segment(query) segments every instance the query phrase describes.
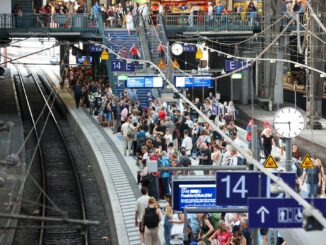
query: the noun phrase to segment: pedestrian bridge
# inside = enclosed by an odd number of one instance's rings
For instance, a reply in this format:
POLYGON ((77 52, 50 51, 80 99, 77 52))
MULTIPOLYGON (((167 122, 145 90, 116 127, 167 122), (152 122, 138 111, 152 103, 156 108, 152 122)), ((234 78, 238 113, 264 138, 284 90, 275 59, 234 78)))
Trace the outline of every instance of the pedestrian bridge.
POLYGON ((29 37, 33 35, 37 37, 42 36, 56 37, 61 36, 79 36, 81 35, 86 37, 91 36, 99 32, 98 25, 98 16, 91 14, 24 14, 20 16, 9 14, 0 14, 0 32, 8 32, 10 37, 29 37))

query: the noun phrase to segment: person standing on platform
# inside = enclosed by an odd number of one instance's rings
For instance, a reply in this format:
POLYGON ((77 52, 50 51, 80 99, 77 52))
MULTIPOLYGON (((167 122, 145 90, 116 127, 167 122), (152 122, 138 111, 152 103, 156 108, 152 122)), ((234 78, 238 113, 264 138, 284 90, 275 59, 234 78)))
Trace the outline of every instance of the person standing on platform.
POLYGON ((121 129, 123 137, 124 147, 124 156, 129 156, 131 152, 131 145, 134 138, 135 133, 134 130, 135 129, 133 125, 131 123, 131 117, 128 117, 126 122, 122 124, 121 129))
POLYGON ((81 83, 79 79, 74 86, 73 84, 73 87, 74 95, 76 106, 76 108, 79 108, 82 92, 82 89, 80 83, 81 83))
POLYGON ((251 245, 252 243, 252 235, 249 230, 248 225, 248 219, 246 218, 241 218, 240 224, 240 228, 243 236, 245 237, 246 241, 246 245, 251 245))
MULTIPOLYGON (((201 143, 200 148, 200 156, 198 157, 199 159, 199 165, 212 165, 211 156, 211 152, 209 148, 208 148, 206 143, 201 143)), ((204 170, 204 175, 208 175, 209 174, 209 170, 204 170)))
POLYGON ((136 202, 135 217, 135 226, 138 226, 139 228, 141 244, 145 244, 144 232, 143 225, 141 221, 142 217, 142 214, 147 207, 148 205, 148 201, 150 197, 148 195, 148 189, 147 187, 143 187, 142 186, 141 191, 142 196, 138 198, 136 202))
POLYGON ((161 221, 162 217, 161 211, 158 204, 153 196, 148 199, 148 206, 143 212, 142 219, 142 223, 145 230, 145 245, 158 245, 158 236, 159 222, 161 221))
POLYGON ((320 168, 318 165, 319 162, 314 159, 311 159, 313 163, 314 167, 312 168, 308 168, 304 171, 301 184, 303 185, 305 182, 306 181, 307 181, 308 195, 309 198, 313 198, 317 197, 318 193, 318 188, 321 187, 322 183, 321 169, 320 168))

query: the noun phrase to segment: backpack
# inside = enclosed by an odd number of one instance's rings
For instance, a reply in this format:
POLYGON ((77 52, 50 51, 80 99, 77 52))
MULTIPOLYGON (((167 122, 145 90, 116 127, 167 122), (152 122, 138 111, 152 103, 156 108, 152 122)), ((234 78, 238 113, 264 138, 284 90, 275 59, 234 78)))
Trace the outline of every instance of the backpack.
POLYGON ((221 213, 209 213, 208 215, 208 219, 214 228, 215 231, 218 227, 219 222, 221 219, 221 213))
POLYGON ((144 220, 144 225, 148 228, 156 228, 158 225, 160 221, 159 219, 159 215, 156 212, 156 208, 147 208, 145 209, 144 220))

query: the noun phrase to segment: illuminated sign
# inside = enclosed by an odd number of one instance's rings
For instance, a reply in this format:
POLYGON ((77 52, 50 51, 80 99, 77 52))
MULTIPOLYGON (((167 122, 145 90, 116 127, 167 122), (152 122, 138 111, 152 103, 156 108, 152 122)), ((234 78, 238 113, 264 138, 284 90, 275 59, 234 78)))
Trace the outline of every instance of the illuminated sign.
POLYGON ((212 77, 210 76, 199 76, 187 77, 175 76, 174 78, 175 82, 175 86, 180 88, 184 88, 201 87, 212 87, 212 77))
POLYGON ((209 176, 192 176, 189 179, 188 176, 182 176, 182 178, 178 177, 173 178, 172 189, 172 202, 174 210, 182 211, 186 207, 212 207, 216 206, 216 185, 214 179, 209 176))
POLYGON ((162 77, 158 76, 128 76, 127 80, 126 81, 126 87, 129 88, 162 88, 163 86, 163 81, 162 77))

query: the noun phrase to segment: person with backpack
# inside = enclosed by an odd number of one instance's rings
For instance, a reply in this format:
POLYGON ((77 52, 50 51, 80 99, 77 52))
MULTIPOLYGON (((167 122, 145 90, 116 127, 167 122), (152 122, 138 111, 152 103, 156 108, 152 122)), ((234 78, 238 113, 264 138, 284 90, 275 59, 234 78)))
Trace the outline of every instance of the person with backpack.
POLYGON ((142 218, 142 222, 145 232, 145 245, 157 245, 158 243, 158 233, 159 223, 162 219, 162 215, 159 207, 154 197, 150 197, 148 201, 148 206, 143 212, 142 218))
POLYGON ((149 198, 148 192, 148 188, 144 186, 144 187, 141 188, 141 192, 142 196, 138 198, 136 202, 135 215, 135 226, 139 227, 140 236, 140 240, 142 244, 143 244, 145 240, 144 237, 144 231, 142 222, 142 215, 145 209, 148 205, 148 201, 150 197, 149 198))
POLYGON ((199 221, 199 229, 198 240, 207 242, 209 238, 214 231, 214 227, 213 226, 209 220, 207 216, 207 214, 203 213, 199 213, 198 212, 197 217, 199 221))

